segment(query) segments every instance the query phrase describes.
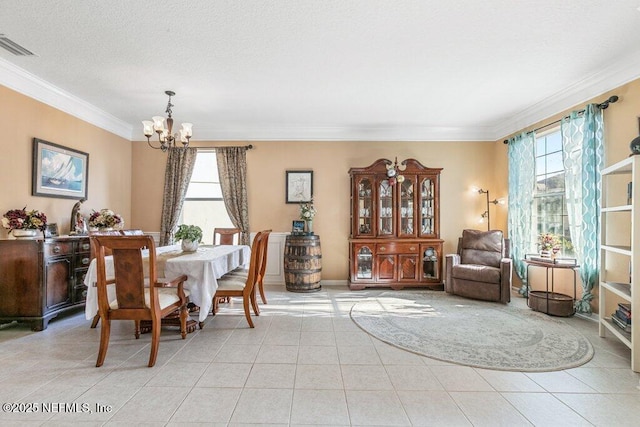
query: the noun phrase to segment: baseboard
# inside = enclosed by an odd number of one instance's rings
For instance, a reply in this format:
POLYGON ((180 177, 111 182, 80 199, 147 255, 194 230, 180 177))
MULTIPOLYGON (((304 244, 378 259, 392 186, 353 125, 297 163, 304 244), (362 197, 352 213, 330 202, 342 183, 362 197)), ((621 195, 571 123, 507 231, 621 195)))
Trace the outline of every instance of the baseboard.
MULTIPOLYGON (((321 280, 320 284, 322 285, 320 286, 331 287, 347 287, 348 285, 348 281, 346 280, 321 280)), ((283 282, 267 282, 265 279, 264 283, 265 285, 274 286, 286 287, 286 284, 283 282)))

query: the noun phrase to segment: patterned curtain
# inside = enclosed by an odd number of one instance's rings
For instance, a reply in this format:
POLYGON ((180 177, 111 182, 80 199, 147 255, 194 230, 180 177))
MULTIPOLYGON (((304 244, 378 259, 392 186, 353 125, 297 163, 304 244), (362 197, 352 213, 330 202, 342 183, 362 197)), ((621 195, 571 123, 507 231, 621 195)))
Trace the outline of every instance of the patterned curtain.
POLYGON ((246 170, 247 170, 246 157, 246 152, 247 148, 242 146, 238 147, 219 147, 215 148, 220 182, 225 206, 233 225, 241 230, 240 243, 248 246, 250 242, 249 235, 249 225, 246 170))
POLYGON ((565 171, 565 188, 570 235, 580 270, 583 287, 583 295, 581 300, 576 302, 576 311, 583 313, 592 313, 590 302, 594 297, 592 291, 597 281, 599 270, 600 225, 601 170, 604 166, 603 114, 596 104, 589 104, 582 115, 577 112, 573 112, 562 120, 561 127, 563 146, 563 159, 565 171))
POLYGON ((531 133, 523 133, 512 138, 508 142, 509 175, 508 222, 508 234, 511 241, 511 252, 515 271, 522 281, 522 286, 518 292, 526 296, 528 292, 527 270, 526 265, 523 261, 525 254, 531 252, 532 232, 531 228, 533 199, 535 180, 535 173, 534 169, 535 159, 534 147, 535 135, 532 131, 531 133))
POLYGON ((168 153, 167 162, 165 172, 165 181, 161 224, 160 237, 160 246, 170 245, 174 243, 173 236, 179 218, 181 214, 184 200, 193 171, 197 154, 197 148, 169 148, 168 153))

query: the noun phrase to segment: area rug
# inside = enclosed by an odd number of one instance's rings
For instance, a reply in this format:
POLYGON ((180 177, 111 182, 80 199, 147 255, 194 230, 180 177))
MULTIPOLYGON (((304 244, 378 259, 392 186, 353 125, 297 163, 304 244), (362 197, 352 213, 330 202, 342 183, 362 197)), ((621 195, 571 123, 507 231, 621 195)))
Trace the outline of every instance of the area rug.
POLYGON ((579 366, 589 361, 594 353, 591 343, 581 334, 566 323, 542 313, 503 304, 471 300, 435 291, 425 292, 386 292, 378 296, 355 304, 351 310, 351 317, 355 323, 372 336, 397 347, 435 359, 475 367, 497 370, 536 372, 561 370, 579 366))

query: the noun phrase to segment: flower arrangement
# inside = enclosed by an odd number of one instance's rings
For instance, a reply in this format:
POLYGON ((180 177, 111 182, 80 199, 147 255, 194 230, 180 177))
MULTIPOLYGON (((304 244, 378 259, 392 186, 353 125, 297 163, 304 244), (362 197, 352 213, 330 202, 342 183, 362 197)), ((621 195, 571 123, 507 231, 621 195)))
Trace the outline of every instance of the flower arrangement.
POLYGON ((118 214, 115 214, 112 210, 106 209, 101 209, 99 212, 93 211, 89 218, 89 226, 96 228, 107 228, 120 227, 124 226, 122 217, 118 214))
POLYGON ((317 212, 313 204, 313 199, 312 199, 308 202, 304 202, 300 203, 300 219, 307 221, 312 221, 317 212))
POLYGON ((554 249, 558 250, 560 247, 560 240, 555 234, 549 233, 543 233, 538 236, 538 244, 541 250, 550 251, 554 249))
POLYGON ((26 206, 22 209, 10 210, 3 215, 2 222, 3 227, 10 230, 9 233, 14 230, 37 230, 44 231, 47 224, 47 218, 45 214, 35 210, 26 211, 26 206))

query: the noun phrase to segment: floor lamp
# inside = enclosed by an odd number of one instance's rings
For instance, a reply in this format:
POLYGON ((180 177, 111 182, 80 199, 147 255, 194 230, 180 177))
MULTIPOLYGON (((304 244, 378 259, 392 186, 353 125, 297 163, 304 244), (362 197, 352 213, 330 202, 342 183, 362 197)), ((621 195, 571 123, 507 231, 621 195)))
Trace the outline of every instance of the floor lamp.
POLYGON ((483 223, 486 218, 487 226, 487 231, 491 230, 490 225, 490 212, 489 207, 491 203, 495 205, 500 204, 504 204, 504 201, 502 199, 498 199, 490 200, 489 190, 484 190, 480 188, 475 187, 471 190, 480 194, 485 194, 486 200, 486 210, 482 213, 479 221, 483 223))

